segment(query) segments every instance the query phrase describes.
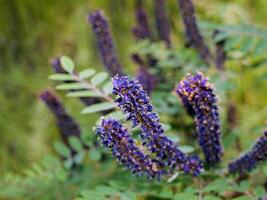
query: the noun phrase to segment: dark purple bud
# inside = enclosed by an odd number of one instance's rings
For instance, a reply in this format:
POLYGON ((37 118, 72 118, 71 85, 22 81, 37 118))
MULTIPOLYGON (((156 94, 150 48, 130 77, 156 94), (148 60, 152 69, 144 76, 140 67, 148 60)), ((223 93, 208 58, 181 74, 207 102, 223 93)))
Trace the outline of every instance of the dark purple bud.
POLYGON ((107 119, 103 119, 101 125, 96 129, 96 133, 101 139, 104 146, 111 149, 114 157, 116 157, 118 161, 128 169, 129 169, 135 174, 139 176, 146 175, 150 178, 155 178, 159 179, 161 175, 165 173, 162 169, 162 166, 156 161, 152 159, 147 155, 146 155, 142 149, 137 146, 136 142, 132 139, 131 135, 127 130, 120 122, 112 118, 107 119))
POLYGON ((140 57, 139 55, 135 54, 132 55, 132 59, 137 65, 138 63, 138 70, 136 76, 136 80, 138 80, 140 84, 141 84, 143 88, 147 93, 149 96, 155 87, 156 85, 156 77, 152 75, 149 71, 148 66, 143 61, 140 57))
POLYGON ((214 87, 202 73, 199 72, 194 76, 190 74, 184 79, 179 83, 176 89, 176 93, 186 99, 193 109, 195 116, 196 130, 198 137, 199 143, 204 153, 207 163, 211 165, 214 165, 219 162, 223 151, 222 148, 220 139, 221 133, 220 126, 219 113, 218 109, 216 96, 214 91, 214 87))
POLYGON ((201 161, 197 159, 193 159, 182 152, 177 146, 177 145, 165 136, 163 128, 160 123, 159 118, 157 114, 153 112, 153 108, 149 98, 139 82, 136 80, 131 80, 126 76, 115 76, 112 80, 114 88, 113 89, 113 93, 118 96, 116 102, 119 108, 127 115, 127 119, 132 121, 134 127, 140 124, 140 136, 143 141, 143 145, 147 147, 150 152, 155 154, 157 159, 165 166, 170 168, 170 170, 176 170, 197 175, 203 170, 203 167, 201 161))
MULTIPOLYGON (((60 59, 61 58, 57 57, 55 58, 51 61, 51 63, 52 67, 55 73, 60 73, 64 74, 64 73, 68 74, 67 73, 63 68, 61 65, 60 60, 60 59)), ((80 97, 79 99, 86 105, 88 106, 93 104, 101 102, 101 100, 97 98, 91 97, 92 98, 86 97, 80 97)), ((74 81, 65 81, 66 83, 70 83, 74 81)), ((75 91, 77 91, 76 89, 75 91)))
POLYGON ((209 63, 212 57, 212 56, 208 47, 205 43, 203 37, 202 37, 197 24, 194 7, 192 0, 178 0, 178 3, 180 7, 180 11, 181 15, 182 16, 186 34, 187 40, 188 38, 189 45, 197 50, 200 56, 205 62, 209 63))
POLYGON ((156 20, 156 24, 158 32, 160 39, 164 41, 166 45, 167 48, 170 48, 171 46, 170 33, 170 25, 167 14, 166 9, 165 0, 154 0, 154 5, 156 20))
POLYGON ((92 26, 92 28, 95 34, 97 44, 100 57, 103 64, 109 73, 113 76, 117 74, 122 74, 122 67, 118 60, 116 52, 112 38, 109 25, 107 20, 102 11, 94 11, 88 16, 88 20, 92 26))
POLYGON ((139 5, 136 9, 135 14, 136 25, 132 30, 133 33, 137 40, 138 39, 144 39, 151 38, 151 33, 148 21, 148 19, 146 11, 140 6, 139 5))
MULTIPOLYGON (((224 50, 225 40, 221 40, 223 41, 216 42, 216 47, 215 45, 216 50, 215 59, 215 64, 218 70, 224 70, 224 64, 226 60, 226 52, 224 50)), ((213 37, 217 37, 215 36, 221 32, 219 30, 215 30, 213 36, 213 37)))
POLYGON ((68 138, 72 136, 74 136, 80 138, 80 130, 79 126, 75 121, 66 111, 64 107, 58 98, 52 90, 46 90, 42 92, 41 92, 39 96, 42 101, 44 102, 54 115, 56 118, 58 127, 62 137, 64 143, 70 147, 68 142, 68 138))
POLYGON ((260 137, 253 146, 252 149, 244 154, 239 158, 233 161, 228 165, 228 169, 230 173, 238 173, 242 175, 253 170, 259 164, 267 159, 267 128, 264 132, 263 136, 260 137))

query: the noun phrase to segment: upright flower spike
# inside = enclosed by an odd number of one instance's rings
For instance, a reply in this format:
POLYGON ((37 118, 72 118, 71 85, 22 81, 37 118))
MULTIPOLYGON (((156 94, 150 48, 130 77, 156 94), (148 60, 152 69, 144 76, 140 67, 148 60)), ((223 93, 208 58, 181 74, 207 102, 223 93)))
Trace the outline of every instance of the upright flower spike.
POLYGON ((205 43, 201 34, 198 27, 195 15, 195 11, 194 6, 192 0, 178 0, 178 2, 180 9, 181 16, 182 16, 185 29, 186 36, 188 40, 190 46, 194 47, 198 52, 200 56, 205 62, 209 63, 212 58, 212 56, 208 47, 205 43))
POLYGON ((132 55, 132 59, 138 66, 138 70, 136 76, 136 78, 142 86, 145 91, 146 91, 148 95, 150 95, 154 88, 156 84, 156 77, 152 75, 149 71, 148 67, 140 57, 138 54, 134 54, 132 55))
POLYGON ((133 34, 138 40, 143 39, 147 39, 151 38, 151 33, 148 21, 147 13, 142 6, 143 5, 138 4, 136 7, 135 13, 135 17, 136 25, 132 30, 133 34))
MULTIPOLYGON (((63 68, 61 65, 60 60, 60 59, 61 58, 57 57, 53 59, 52 58, 51 64, 53 69, 55 73, 59 73, 63 74, 67 73, 63 68)), ((88 106, 93 105, 91 104, 99 103, 101 100, 97 98, 93 97, 81 97, 79 98, 81 102, 88 106)), ((71 81, 64 81, 68 83, 73 82, 71 81)))
POLYGON ((118 107, 127 115, 127 119, 132 121, 134 127, 140 124, 140 135, 144 145, 151 153, 155 153, 157 159, 163 163, 167 167, 171 170, 176 170, 195 175, 195 176, 199 175, 203 168, 201 161, 195 157, 190 157, 183 153, 177 146, 177 145, 165 136, 163 128, 159 121, 159 118, 156 113, 153 112, 153 108, 150 102, 149 98, 139 82, 135 80, 131 80, 126 76, 115 76, 112 80, 114 88, 113 89, 113 93, 119 97, 116 100, 118 107))
POLYGON ((117 74, 122 74, 122 67, 118 59, 110 30, 110 28, 107 20, 102 11, 93 11, 88 17, 88 21, 91 23, 93 31, 94 31, 98 48, 99 53, 103 64, 112 77, 113 76, 117 74))
POLYGON ((130 133, 127 130, 120 122, 112 118, 103 119, 101 125, 96 129, 96 133, 101 139, 103 145, 111 149, 114 157, 116 157, 118 161, 128 169, 129 169, 135 174, 139 176, 146 175, 150 178, 155 178, 159 179, 164 173, 161 166, 159 162, 153 160, 140 149, 132 138, 130 133))
POLYGON ((170 25, 167 14, 166 9, 165 0, 154 0, 154 7, 155 11, 156 23, 157 28, 160 39, 164 41, 166 45, 167 48, 169 48, 171 47, 170 30, 170 25))
POLYGON ((39 96, 40 98, 47 106, 55 116, 57 120, 57 124, 62 137, 63 141, 72 151, 73 152, 75 152, 70 146, 68 142, 69 137, 73 136, 79 138, 80 138, 80 128, 78 124, 75 121, 66 111, 64 107, 56 95, 50 90, 46 90, 42 92, 41 92, 39 96))
POLYGON ((249 172, 259 165, 262 162, 267 160, 267 128, 264 132, 263 136, 260 137, 253 146, 252 149, 244 154, 239 158, 233 161, 228 165, 228 169, 230 173, 235 173, 244 174, 247 172, 249 172))
POLYGON ((213 165, 217 164, 220 160, 223 151, 222 148, 220 138, 221 132, 220 128, 219 113, 218 109, 216 96, 214 91, 214 87, 202 73, 199 72, 195 75, 188 74, 186 78, 181 81, 178 85, 176 89, 176 93, 186 99, 192 107, 194 111, 196 127, 196 131, 198 136, 199 143, 204 153, 206 160, 209 165, 213 165))
MULTIPOLYGON (((224 70, 224 64, 226 60, 226 52, 224 50, 225 40, 221 40, 223 41, 216 42, 215 51, 216 49, 215 58, 215 64, 218 70, 224 70)), ((213 37, 216 37, 220 32, 219 30, 215 30, 213 34, 213 37)))

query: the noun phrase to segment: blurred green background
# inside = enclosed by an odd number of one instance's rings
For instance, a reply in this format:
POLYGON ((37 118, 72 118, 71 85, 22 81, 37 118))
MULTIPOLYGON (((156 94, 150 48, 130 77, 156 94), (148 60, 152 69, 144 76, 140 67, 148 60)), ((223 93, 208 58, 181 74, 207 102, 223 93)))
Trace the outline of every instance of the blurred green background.
MULTIPOLYGON (((130 74, 136 71, 130 57, 131 47, 135 42, 131 32, 134 22, 134 0, 128 0, 48 0, 44 1, 26 0, 0 0, 0 164, 0 170, 1 174, 8 171, 20 172, 34 162, 39 160, 48 152, 52 151, 52 143, 59 136, 53 117, 42 103, 38 101, 37 95, 40 90, 54 86, 47 78, 52 72, 49 62, 53 57, 65 54, 73 58, 78 68, 92 67, 100 70, 102 67, 98 59, 94 40, 91 29, 86 20, 86 16, 89 11, 95 9, 103 9, 109 18, 121 62, 130 74)), ((199 1, 195 0, 198 18, 202 21, 208 20, 228 24, 238 24, 246 23, 261 27, 267 27, 267 0, 203 0, 199 1)), ((229 63, 229 67, 240 71, 242 75, 239 81, 239 90, 235 97, 236 101, 240 103, 239 108, 240 116, 240 130, 247 134, 251 131, 258 131, 264 127, 263 121, 267 114, 266 97, 262 96, 267 86, 254 81, 260 71, 244 67, 246 64, 232 67, 235 63, 229 63)), ((168 0, 168 8, 172 29, 172 40, 175 46, 184 45, 182 25, 176 0, 168 0)), ((90 127, 92 123, 89 116, 80 116, 81 103, 77 107, 77 101, 72 99, 67 100, 62 98, 68 109, 84 127, 90 127)), ((152 1, 145 1, 146 5, 150 12, 150 23, 154 23, 152 1)))

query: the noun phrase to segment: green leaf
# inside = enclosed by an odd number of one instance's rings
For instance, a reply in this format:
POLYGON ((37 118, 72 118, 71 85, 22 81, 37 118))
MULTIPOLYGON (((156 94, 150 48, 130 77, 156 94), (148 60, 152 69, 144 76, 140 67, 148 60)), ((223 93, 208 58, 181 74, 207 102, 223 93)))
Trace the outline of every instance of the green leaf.
POLYGON ((136 200, 137 199, 135 194, 132 192, 127 191, 127 192, 121 194, 120 199, 121 200, 136 200))
POLYGON ((241 44, 240 49, 241 52, 246 53, 250 50, 251 50, 254 45, 254 38, 252 37, 246 37, 242 40, 241 44))
POLYGON ((80 151, 83 149, 83 146, 78 138, 74 136, 70 136, 72 137, 69 137, 68 141, 71 147, 75 150, 79 152, 80 151))
POLYGON ((70 57, 65 56, 61 56, 60 59, 61 66, 62 66, 64 70, 71 74, 71 72, 72 74, 75 66, 72 60, 73 59, 68 58, 70 57))
POLYGON ((56 87, 57 90, 72 90, 83 89, 87 89, 87 86, 86 86, 81 83, 63 83, 65 84, 61 84, 57 86, 56 87))
POLYGON ((231 200, 251 200, 251 197, 245 196, 241 196, 241 197, 234 198, 231 200))
POLYGON ((72 75, 66 74, 52 74, 54 75, 50 75, 49 78, 51 80, 68 81, 76 80, 75 79, 72 75))
POLYGON ((189 193, 178 193, 180 194, 176 194, 174 198, 174 200, 197 200, 198 199, 196 195, 189 193))
POLYGON ((100 97, 103 95, 95 91, 73 91, 75 92, 71 92, 67 93, 67 96, 70 97, 100 97))
POLYGON ((90 77, 96 73, 97 72, 93 69, 86 69, 82 71, 79 73, 80 78, 85 79, 90 77))
POLYGON ((74 162, 78 164, 81 164, 84 158, 84 154, 86 154, 82 151, 80 152, 74 156, 74 162))
POLYGON ((179 149, 184 153, 190 153, 194 151, 194 148, 193 147, 188 145, 183 145, 185 146, 179 146, 179 149))
POLYGON ((227 38, 224 48, 225 51, 229 51, 230 50, 237 46, 240 42, 240 40, 241 40, 239 36, 232 36, 234 37, 230 37, 228 40, 227 38))
POLYGON ((54 146, 53 144, 55 150, 56 150, 58 154, 64 157, 69 157, 71 152, 70 151, 68 147, 64 144, 61 142, 56 142, 55 144, 54 142, 54 146))
POLYGON ((111 81, 107 82, 106 84, 104 84, 103 88, 103 92, 106 94, 111 94, 113 90, 113 85, 111 81))
POLYGON ((89 154, 89 158, 94 161, 99 161, 101 157, 101 154, 98 150, 94 149, 90 149, 89 154))
POLYGON ((218 179, 216 180, 215 180, 207 185, 203 190, 205 192, 212 192, 210 191, 219 192, 223 192, 227 190, 228 188, 229 190, 229 184, 226 180, 218 179))
POLYGON ((109 75, 105 72, 100 72, 98 73, 91 79, 91 83, 96 86, 100 84, 106 80, 108 76, 109 75))
POLYGON ((202 199, 205 200, 221 200, 221 198, 214 196, 206 196, 202 199))
POLYGON ((82 114, 93 113, 105 110, 108 110, 115 107, 116 106, 112 103, 108 102, 103 102, 105 103, 100 103, 92 105, 87 107, 82 110, 82 114))

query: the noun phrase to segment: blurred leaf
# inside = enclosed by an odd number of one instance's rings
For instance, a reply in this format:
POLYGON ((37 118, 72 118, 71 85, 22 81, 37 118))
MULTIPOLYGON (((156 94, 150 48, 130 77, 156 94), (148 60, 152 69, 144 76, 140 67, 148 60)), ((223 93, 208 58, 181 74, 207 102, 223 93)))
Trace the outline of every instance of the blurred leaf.
POLYGON ((103 92, 106 94, 111 94, 113 90, 113 85, 111 81, 107 82, 103 87, 103 92))
POLYGON ((68 138, 68 141, 71 147, 75 150, 79 152, 80 151, 83 149, 83 146, 78 138, 74 136, 72 136, 68 138))
POLYGON ((94 113, 97 112, 105 110, 108 110, 112 108, 116 107, 113 103, 109 102, 104 102, 102 103, 95 104, 91 106, 89 106, 87 107, 82 110, 82 114, 94 113))
POLYGON ((96 91, 73 91, 75 92, 71 92, 67 93, 67 96, 70 97, 100 97, 103 95, 101 94, 96 91))
POLYGON ((205 200, 221 200, 221 198, 214 196, 206 196, 202 199, 205 200))
POLYGON ((81 164, 84 158, 85 153, 82 151, 79 152, 74 156, 73 161, 77 164, 81 164))
POLYGON ((68 147, 64 144, 61 142, 55 142, 53 146, 54 146, 54 148, 60 156, 65 157, 69 157, 71 152, 70 151, 68 147))
POLYGON ((96 73, 97 72, 93 69, 86 69, 82 71, 79 73, 79 75, 81 79, 85 79, 90 77, 96 73))
POLYGON ((108 74, 105 72, 101 72, 97 73, 93 78, 92 76, 91 83, 96 86, 100 84, 105 81, 108 77, 108 74))
POLYGON ((190 153, 194 151, 194 148, 192 146, 186 145, 182 145, 184 146, 179 146, 179 149, 184 153, 190 153))
POLYGON ((57 86, 56 87, 57 90, 72 90, 83 89, 87 89, 87 86, 83 85, 85 84, 79 83, 63 83, 65 84, 61 84, 57 86))
POLYGON ((74 68, 75 66, 72 60, 73 59, 68 58, 70 57, 65 56, 61 56, 60 58, 60 62, 63 69, 69 73, 71 73, 69 74, 73 73, 74 68))
POLYGON ((95 149, 90 149, 89 153, 88 151, 89 154, 89 158, 94 161, 99 161, 101 157, 101 154, 99 150, 95 149))
POLYGON ((196 200, 199 198, 195 195, 190 193, 178 193, 180 194, 176 194, 174 197, 174 200, 196 200))
POLYGON ((54 75, 50 75, 49 78, 49 79, 53 80, 66 81, 71 81, 76 79, 71 75, 67 74, 52 74, 54 75))

